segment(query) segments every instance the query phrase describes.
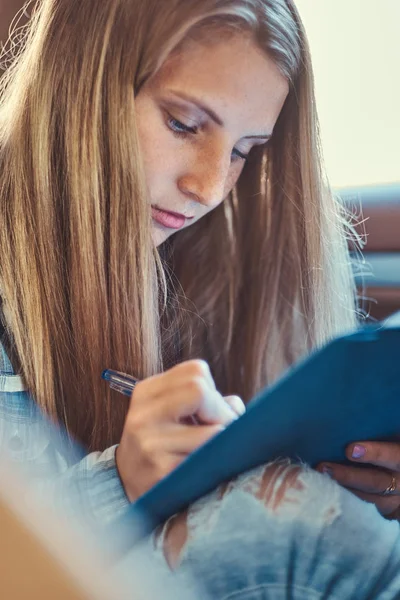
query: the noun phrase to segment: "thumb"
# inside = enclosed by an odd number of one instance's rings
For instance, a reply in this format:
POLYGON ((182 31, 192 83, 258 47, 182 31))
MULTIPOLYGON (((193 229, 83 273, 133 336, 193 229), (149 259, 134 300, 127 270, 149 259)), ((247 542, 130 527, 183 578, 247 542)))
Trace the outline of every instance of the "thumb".
POLYGON ((225 396, 224 399, 225 401, 238 416, 242 416, 246 411, 246 409, 245 405, 240 397, 235 395, 225 396))

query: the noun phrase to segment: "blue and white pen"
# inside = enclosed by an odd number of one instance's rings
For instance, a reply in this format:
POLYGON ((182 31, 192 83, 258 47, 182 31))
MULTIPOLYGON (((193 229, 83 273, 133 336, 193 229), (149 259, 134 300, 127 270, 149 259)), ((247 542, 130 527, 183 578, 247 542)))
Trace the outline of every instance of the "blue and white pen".
POLYGON ((133 376, 117 371, 108 369, 103 371, 102 378, 109 383, 110 388, 130 397, 135 387, 140 380, 133 376))

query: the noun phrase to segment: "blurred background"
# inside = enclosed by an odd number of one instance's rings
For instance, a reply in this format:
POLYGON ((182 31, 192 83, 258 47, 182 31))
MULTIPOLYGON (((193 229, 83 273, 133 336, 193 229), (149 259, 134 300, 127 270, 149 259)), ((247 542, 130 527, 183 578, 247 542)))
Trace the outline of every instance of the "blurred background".
POLYGON ((364 250, 363 278, 357 276, 360 292, 365 297, 364 310, 374 318, 381 319, 400 308, 400 43, 398 27, 400 20, 400 0, 295 0, 308 33, 314 65, 317 99, 326 169, 332 186, 355 214, 360 214, 361 207, 365 223, 358 230, 365 235, 366 243, 364 250))
POLYGON ((311 45, 316 82, 317 98, 327 171, 333 186, 339 187, 400 182, 400 43, 398 26, 400 22, 400 1, 393 0, 297 0, 297 5, 305 23, 311 45))

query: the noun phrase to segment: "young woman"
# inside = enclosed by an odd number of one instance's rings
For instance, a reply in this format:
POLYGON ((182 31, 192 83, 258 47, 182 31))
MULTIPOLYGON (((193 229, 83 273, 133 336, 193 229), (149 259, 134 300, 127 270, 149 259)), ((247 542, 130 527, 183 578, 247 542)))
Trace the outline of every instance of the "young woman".
MULTIPOLYGON (((88 456, 65 468, 64 482, 84 481, 89 508, 102 520, 115 518, 128 505, 240 413, 245 402, 301 356, 356 324, 354 287, 346 244, 347 224, 341 207, 329 192, 321 164, 311 65, 305 33, 294 4, 288 0, 101 0, 41 0, 36 6, 23 51, 3 77, 0 111, 0 280, 5 328, 1 403, 4 416, 14 415, 13 428, 2 426, 3 438, 12 447, 27 436, 33 416, 22 391, 88 449, 88 456), (128 405, 100 379, 104 367, 132 373, 141 379, 128 405), (200 421, 198 426, 188 423, 193 415, 200 421)), ((383 590, 391 598, 400 584, 395 575, 400 559, 398 524, 383 521, 373 507, 358 500, 321 475, 289 465, 270 465, 218 491, 189 514, 170 522, 161 537, 168 560, 175 565, 182 548, 206 579, 213 597, 279 597, 290 586, 295 597, 350 597, 356 588, 362 596, 383 590), (200 541, 192 526, 194 514, 198 523, 209 523, 209 536, 200 541), (367 550, 373 540, 380 555, 370 567, 367 550), (224 560, 237 574, 227 582, 224 560), (349 542, 337 557, 336 541, 349 542), (306 541, 310 549, 306 555, 297 551, 306 541), (217 575, 210 573, 210 549, 217 575), (233 541, 244 545, 239 555, 233 541)), ((346 484, 390 514, 400 504, 397 495, 378 495, 392 488, 392 476, 385 470, 346 470, 346 484)), ((373 451, 388 447, 370 444, 367 458, 373 463, 373 451)))

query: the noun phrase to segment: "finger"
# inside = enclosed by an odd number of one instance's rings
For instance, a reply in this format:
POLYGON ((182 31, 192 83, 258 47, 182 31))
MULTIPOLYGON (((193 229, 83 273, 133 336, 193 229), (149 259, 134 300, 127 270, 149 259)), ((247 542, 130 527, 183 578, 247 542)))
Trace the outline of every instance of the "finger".
POLYGON ((146 404, 149 398, 155 399, 164 397, 166 392, 173 391, 176 386, 179 386, 191 379, 204 379, 205 384, 212 390, 216 389, 215 383, 212 377, 208 364, 202 360, 191 360, 179 364, 165 372, 151 376, 137 383, 131 397, 133 401, 137 404, 142 402, 146 404))
POLYGON ((204 382, 201 380, 197 381, 191 381, 189 385, 193 395, 192 400, 190 400, 185 396, 177 398, 178 409, 179 409, 178 417, 192 415, 194 415, 200 423, 207 424, 219 424, 227 426, 239 417, 238 415, 225 400, 221 394, 217 390, 212 391, 208 388, 204 386, 204 382))
POLYGON ((146 445, 148 454, 152 454, 156 456, 161 454, 174 455, 188 455, 225 429, 224 426, 218 425, 183 426, 178 424, 172 424, 163 428, 161 432, 159 428, 148 436, 146 445))
POLYGON ((346 455, 350 460, 363 463, 368 463, 386 468, 389 470, 400 472, 400 443, 396 442, 357 442, 350 445, 346 448, 346 455))
POLYGON ((352 493, 362 500, 370 503, 375 504, 379 512, 384 516, 389 516, 396 512, 400 504, 398 496, 379 496, 375 494, 371 494, 364 492, 348 488, 352 493))
POLYGON ((176 387, 172 396, 171 393, 153 402, 141 407, 141 421, 144 422, 180 422, 184 417, 196 416, 198 421, 205 424, 218 424, 226 426, 239 417, 224 399, 220 393, 215 390, 211 390, 204 379, 195 379, 191 378, 176 387))
MULTIPOLYGON (((323 463, 317 466, 318 471, 327 473, 340 484, 345 487, 373 494, 382 494, 390 485, 392 481, 392 474, 386 470, 375 468, 359 468, 355 466, 348 466, 332 463, 323 463)), ((400 489, 392 493, 396 495, 400 495, 400 489)))
POLYGON ((224 399, 238 416, 242 416, 246 411, 246 409, 245 405, 240 397, 234 395, 232 396, 225 396, 224 399))
POLYGON ((210 387, 210 388, 215 390, 216 388, 215 382, 212 376, 210 368, 208 364, 205 360, 199 359, 192 360, 186 361, 177 365, 165 373, 172 377, 173 376, 181 375, 185 377, 199 377, 204 378, 210 387))

